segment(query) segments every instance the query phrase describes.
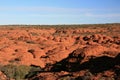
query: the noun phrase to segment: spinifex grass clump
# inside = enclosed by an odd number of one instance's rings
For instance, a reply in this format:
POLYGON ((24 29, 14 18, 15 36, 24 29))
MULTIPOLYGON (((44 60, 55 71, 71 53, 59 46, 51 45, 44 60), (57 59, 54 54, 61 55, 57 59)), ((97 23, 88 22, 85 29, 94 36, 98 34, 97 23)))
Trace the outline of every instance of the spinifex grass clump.
POLYGON ((26 65, 12 65, 13 64, 5 65, 5 66, 1 66, 0 69, 9 79, 15 79, 15 80, 24 80, 26 78, 26 76, 28 76, 29 75, 29 76, 34 76, 34 75, 37 75, 34 73, 35 70, 37 74, 37 70, 39 72, 40 68, 39 69, 33 66, 26 66, 26 65), (31 74, 33 72, 34 74, 31 74), (30 75, 29 74, 30 74, 30 75))

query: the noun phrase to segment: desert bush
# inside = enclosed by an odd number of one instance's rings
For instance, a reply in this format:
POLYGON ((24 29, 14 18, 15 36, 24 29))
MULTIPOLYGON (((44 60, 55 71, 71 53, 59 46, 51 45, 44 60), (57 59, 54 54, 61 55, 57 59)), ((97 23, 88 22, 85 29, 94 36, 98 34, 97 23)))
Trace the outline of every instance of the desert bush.
POLYGON ((31 67, 23 65, 19 65, 21 66, 17 66, 15 73, 15 79, 18 80, 26 78, 25 77, 29 72, 31 67))
POLYGON ((39 67, 37 66, 31 66, 21 65, 17 65, 9 64, 4 66, 0 65, 0 71, 2 71, 9 79, 22 80, 33 77, 39 73, 39 72, 43 70, 39 67))
POLYGON ((41 71, 43 70, 39 67, 35 66, 31 66, 29 73, 26 75, 26 78, 30 78, 35 76, 41 71))
POLYGON ((8 65, 2 66, 0 69, 8 78, 11 78, 17 80, 21 80, 22 79, 23 80, 28 73, 29 73, 30 69, 30 67, 28 66, 22 65, 18 65, 20 66, 10 64, 8 65))
POLYGON ((7 66, 3 66, 0 68, 3 73, 9 78, 14 78, 15 72, 15 66, 13 65, 5 65, 7 66))

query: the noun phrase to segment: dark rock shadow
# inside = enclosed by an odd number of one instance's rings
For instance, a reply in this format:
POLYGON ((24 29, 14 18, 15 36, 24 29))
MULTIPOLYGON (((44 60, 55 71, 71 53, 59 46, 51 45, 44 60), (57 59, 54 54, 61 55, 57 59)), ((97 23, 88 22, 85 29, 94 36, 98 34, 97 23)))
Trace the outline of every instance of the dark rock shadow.
MULTIPOLYGON (((114 58, 106 56, 99 57, 92 59, 91 59, 88 61, 81 64, 80 61, 81 63, 81 59, 77 58, 73 58, 73 59, 77 59, 72 62, 68 62, 70 61, 68 60, 72 58, 70 56, 67 58, 61 61, 56 63, 57 64, 54 64, 50 71, 55 72, 63 71, 74 72, 87 69, 92 73, 97 73, 112 69, 114 69, 115 65, 120 65, 120 53, 114 58)), ((120 72, 120 68, 119 71, 118 69, 116 73, 119 73, 120 72)))

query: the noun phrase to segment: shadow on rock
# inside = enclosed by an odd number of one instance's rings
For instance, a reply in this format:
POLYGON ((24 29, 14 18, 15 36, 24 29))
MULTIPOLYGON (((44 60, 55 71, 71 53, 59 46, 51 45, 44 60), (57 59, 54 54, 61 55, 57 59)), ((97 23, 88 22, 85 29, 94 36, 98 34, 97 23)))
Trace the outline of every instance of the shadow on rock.
MULTIPOLYGON (((115 65, 120 65, 120 53, 114 58, 106 56, 99 57, 92 59, 91 59, 88 61, 81 64, 80 61, 81 63, 81 59, 79 58, 72 57, 70 56, 67 58, 53 65, 53 66, 50 71, 59 72, 59 71, 63 71, 74 72, 87 69, 88 70, 92 73, 97 73, 112 69, 114 69, 115 65)), ((120 67, 119 70, 115 73, 120 73, 118 72, 120 69, 120 67)))

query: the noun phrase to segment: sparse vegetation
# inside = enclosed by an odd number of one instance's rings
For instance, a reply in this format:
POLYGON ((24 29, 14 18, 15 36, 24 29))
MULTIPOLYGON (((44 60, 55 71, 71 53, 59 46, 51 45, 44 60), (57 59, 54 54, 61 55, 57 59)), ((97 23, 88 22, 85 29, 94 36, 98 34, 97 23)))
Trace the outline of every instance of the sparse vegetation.
POLYGON ((35 66, 31 66, 29 73, 26 75, 26 78, 30 78, 35 76, 36 75, 41 71, 43 70, 39 67, 35 66))
POLYGON ((10 65, 1 66, 0 69, 9 79, 21 80, 25 80, 24 79, 35 75, 42 69, 39 67, 30 66, 22 65, 18 65, 8 64, 10 65))

